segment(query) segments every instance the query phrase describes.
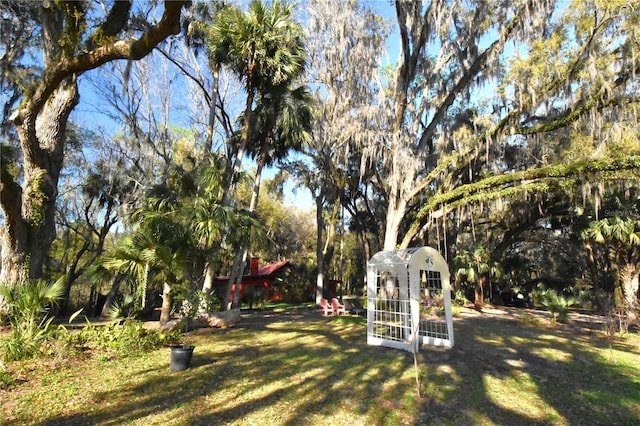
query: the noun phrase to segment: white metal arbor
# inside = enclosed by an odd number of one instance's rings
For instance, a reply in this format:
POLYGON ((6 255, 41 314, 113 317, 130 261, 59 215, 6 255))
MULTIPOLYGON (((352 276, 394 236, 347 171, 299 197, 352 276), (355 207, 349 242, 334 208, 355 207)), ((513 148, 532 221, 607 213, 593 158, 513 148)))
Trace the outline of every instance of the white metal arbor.
POLYGON ((421 247, 394 251, 380 251, 369 260, 367 267, 367 344, 386 346, 411 351, 417 351, 421 345, 428 344, 436 346, 452 347, 454 342, 451 306, 450 277, 447 263, 437 251, 430 247, 421 247))

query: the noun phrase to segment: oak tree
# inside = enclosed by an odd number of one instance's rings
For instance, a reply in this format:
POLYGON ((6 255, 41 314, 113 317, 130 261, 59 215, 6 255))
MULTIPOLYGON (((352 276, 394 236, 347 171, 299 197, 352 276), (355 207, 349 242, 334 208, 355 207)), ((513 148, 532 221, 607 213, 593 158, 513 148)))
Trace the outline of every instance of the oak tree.
POLYGON ((1 191, 0 200, 5 217, 0 238, 2 243, 0 279, 16 280, 23 270, 31 279, 42 276, 44 263, 55 235, 54 215, 59 176, 64 163, 64 142, 68 118, 79 100, 78 78, 84 73, 116 60, 139 60, 170 36, 180 32, 180 18, 187 1, 165 1, 160 18, 156 20, 135 9, 132 1, 112 2, 108 10, 99 8, 92 2, 59 2, 45 1, 41 3, 21 2, 1 2, 2 17, 11 21, 29 20, 36 32, 16 34, 3 39, 3 53, 15 66, 3 74, 2 78, 19 88, 19 96, 11 98, 12 103, 8 108, 15 107, 9 118, 14 130, 3 137, 3 167, 0 174, 1 191), (20 47, 25 43, 5 43, 27 37, 35 43, 31 51, 20 47), (21 152, 16 161, 4 156, 10 150, 21 152), (33 58, 29 53, 42 53, 42 61, 33 58))

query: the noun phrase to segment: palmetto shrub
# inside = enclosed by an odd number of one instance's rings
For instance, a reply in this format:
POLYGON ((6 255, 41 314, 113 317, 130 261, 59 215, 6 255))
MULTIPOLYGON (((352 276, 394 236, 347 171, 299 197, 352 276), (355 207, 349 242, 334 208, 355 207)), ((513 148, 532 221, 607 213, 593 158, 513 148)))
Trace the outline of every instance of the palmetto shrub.
POLYGON ((136 305, 136 301, 133 295, 125 295, 119 300, 114 301, 112 305, 109 307, 108 314, 109 319, 130 319, 135 317, 139 313, 136 305))
POLYGON ((536 290, 537 296, 537 300, 548 309, 552 316, 551 321, 566 322, 568 318, 568 314, 571 307, 578 304, 578 300, 573 297, 565 297, 559 294, 553 289, 536 290))
MULTIPOLYGON (((42 355, 50 355, 61 351, 65 353, 91 351, 121 355, 135 354, 177 343, 181 339, 179 331, 159 331, 146 329, 141 323, 129 320, 116 321, 111 324, 98 326, 89 323, 81 330, 72 332, 62 325, 52 325, 54 317, 50 315, 50 310, 63 295, 63 281, 48 283, 41 280, 33 282, 24 280, 11 287, 6 284, 0 285, 0 297, 4 297, 5 315, 11 327, 11 334, 0 341, 0 353, 4 362, 15 361, 32 358, 42 355)), ((77 311, 71 318, 73 319, 81 311, 77 311)))
POLYGON ((49 315, 51 307, 63 296, 63 281, 61 280, 51 283, 41 280, 34 281, 23 279, 12 285, 6 283, 0 284, 0 295, 3 299, 5 310, 4 314, 11 327, 11 334, 0 342, 0 347, 4 361, 11 361, 32 358, 40 354, 43 344, 54 336, 55 328, 51 326, 54 317, 49 315))

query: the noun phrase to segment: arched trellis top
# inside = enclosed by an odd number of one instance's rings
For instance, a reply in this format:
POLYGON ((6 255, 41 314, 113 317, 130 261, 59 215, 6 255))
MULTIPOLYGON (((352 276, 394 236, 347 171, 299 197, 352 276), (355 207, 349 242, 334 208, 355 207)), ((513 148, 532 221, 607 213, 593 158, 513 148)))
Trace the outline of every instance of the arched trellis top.
POLYGON ((381 251, 375 254, 368 262, 368 267, 376 268, 379 270, 385 270, 389 272, 396 271, 407 271, 411 268, 419 268, 430 271, 437 270, 447 275, 447 279, 450 279, 449 274, 448 265, 445 260, 438 251, 431 247, 416 247, 391 251, 381 251))
POLYGON ((408 263, 395 251, 381 251, 377 253, 369 260, 368 265, 369 268, 375 268, 380 271, 394 272, 406 269, 408 263))
POLYGON ((437 250, 430 247, 419 247, 392 251, 382 251, 375 254, 369 261, 367 267, 367 340, 369 344, 385 346, 408 350, 417 350, 421 344, 428 344, 449 347, 453 347, 453 334, 450 287, 450 275, 447 263, 437 250))

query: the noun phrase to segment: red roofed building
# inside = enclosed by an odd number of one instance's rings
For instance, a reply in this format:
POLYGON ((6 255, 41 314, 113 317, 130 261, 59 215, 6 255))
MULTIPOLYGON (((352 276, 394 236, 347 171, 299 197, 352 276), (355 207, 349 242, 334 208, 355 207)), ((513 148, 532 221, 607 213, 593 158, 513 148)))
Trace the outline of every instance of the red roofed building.
MULTIPOLYGON (((248 302, 250 305, 257 300, 264 300, 277 301, 282 300, 284 296, 281 284, 288 276, 292 268, 292 264, 288 261, 282 261, 274 263, 259 265, 259 259, 255 257, 251 258, 249 274, 243 276, 240 286, 240 300, 248 302)), ((214 279, 214 289, 218 291, 218 295, 223 293, 229 280, 229 276, 219 276, 214 279)), ((231 302, 233 299, 234 285, 232 289, 231 302)))

